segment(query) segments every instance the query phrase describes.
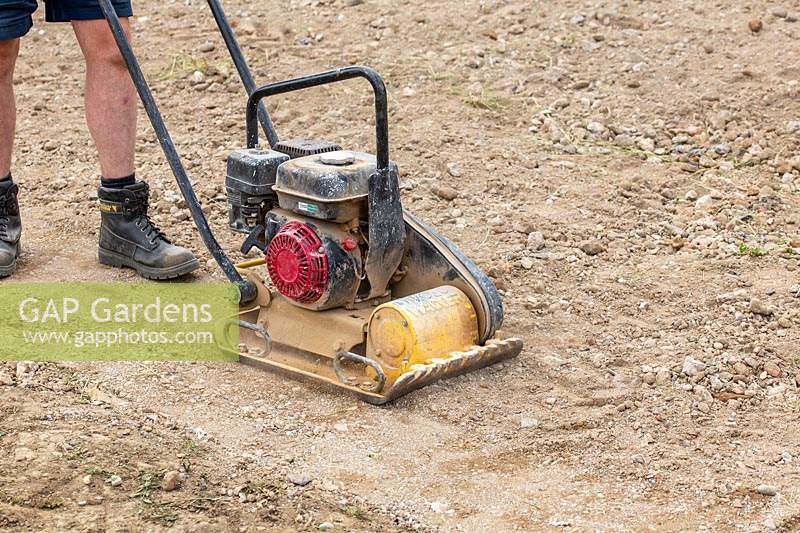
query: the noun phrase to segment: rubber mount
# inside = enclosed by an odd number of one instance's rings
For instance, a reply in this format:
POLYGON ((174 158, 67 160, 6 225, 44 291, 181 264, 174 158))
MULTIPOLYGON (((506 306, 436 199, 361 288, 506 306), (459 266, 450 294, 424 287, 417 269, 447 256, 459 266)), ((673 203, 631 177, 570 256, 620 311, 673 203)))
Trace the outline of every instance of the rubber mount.
POLYGON ((318 301, 325 292, 328 281, 328 264, 323 245, 316 233, 308 226, 299 222, 293 221, 285 225, 270 242, 267 251, 267 266, 270 277, 277 290, 286 297, 301 303, 312 303, 318 301))

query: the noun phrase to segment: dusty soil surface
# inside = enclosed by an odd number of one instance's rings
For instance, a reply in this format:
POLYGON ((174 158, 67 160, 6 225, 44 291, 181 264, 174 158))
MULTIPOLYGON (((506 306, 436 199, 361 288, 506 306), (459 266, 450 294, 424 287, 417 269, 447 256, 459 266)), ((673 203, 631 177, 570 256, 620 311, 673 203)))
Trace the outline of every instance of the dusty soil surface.
MULTIPOLYGON (((0 527, 15 530, 316 530, 571 531, 794 531, 800 528, 800 400, 799 159, 795 157, 800 129, 800 24, 794 2, 606 1, 260 1, 225 2, 259 80, 266 82, 350 63, 367 63, 383 73, 391 90, 392 156, 402 168, 405 205, 451 237, 495 279, 506 300, 506 334, 522 337, 527 345, 518 360, 432 386, 383 409, 241 366, 218 364, 49 364, 0 366, 0 527), (183 483, 173 492, 161 487, 177 474, 183 483)), ((69 27, 38 24, 24 44, 16 82, 20 112, 15 174, 22 188, 25 251, 16 281, 134 280, 133 274, 96 265, 95 154, 82 120, 82 65, 69 27)), ((175 139, 221 239, 233 250, 238 238, 227 232, 223 177, 225 154, 243 144, 244 94, 203 2, 137 2, 136 47, 175 139)), ((269 102, 283 134, 323 136, 352 148, 372 149, 371 97, 363 83, 351 82, 269 102)), ((141 120, 139 173, 153 185, 157 218, 173 237, 205 255, 148 124, 141 120)), ((210 261, 196 280, 220 279, 210 261)))

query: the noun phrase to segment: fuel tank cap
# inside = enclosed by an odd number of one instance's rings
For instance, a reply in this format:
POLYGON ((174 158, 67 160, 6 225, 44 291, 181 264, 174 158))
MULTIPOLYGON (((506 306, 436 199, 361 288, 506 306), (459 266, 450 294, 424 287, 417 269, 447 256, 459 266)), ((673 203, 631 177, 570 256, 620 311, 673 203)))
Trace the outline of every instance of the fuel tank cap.
POLYGON ((346 151, 335 151, 326 153, 320 154, 320 161, 324 164, 338 166, 343 166, 351 164, 355 161, 356 157, 352 152, 346 151))

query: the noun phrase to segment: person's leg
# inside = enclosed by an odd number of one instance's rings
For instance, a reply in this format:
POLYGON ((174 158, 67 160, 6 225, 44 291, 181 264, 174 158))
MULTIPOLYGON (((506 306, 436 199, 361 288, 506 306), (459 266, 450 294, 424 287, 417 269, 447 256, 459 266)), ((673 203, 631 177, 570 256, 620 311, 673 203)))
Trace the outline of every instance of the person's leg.
MULTIPOLYGON (((98 151, 102 177, 108 180, 132 176, 135 171, 134 160, 137 114, 137 95, 126 66, 105 20, 73 20, 72 25, 86 61, 85 112, 89 129, 98 151)), ((130 31, 127 17, 120 20, 126 32, 130 37, 130 31)))
MULTIPOLYGON (((101 264, 132 268, 144 277, 152 279, 169 279, 182 276, 199 268, 199 262, 190 250, 171 244, 148 216, 149 188, 146 183, 135 179, 134 153, 135 149, 137 113, 137 95, 128 71, 111 32, 95 0, 63 0, 58 3, 49 2, 49 21, 70 20, 86 61, 85 112, 88 125, 98 151, 102 178, 98 192, 101 214, 98 257, 101 264)), ((130 3, 120 0, 114 4, 126 34, 130 38, 128 19, 131 13, 130 3)))
POLYGON ((0 180, 10 174, 12 153, 16 118, 16 110, 13 85, 13 76, 16 59, 19 51, 19 39, 0 41, 0 180))

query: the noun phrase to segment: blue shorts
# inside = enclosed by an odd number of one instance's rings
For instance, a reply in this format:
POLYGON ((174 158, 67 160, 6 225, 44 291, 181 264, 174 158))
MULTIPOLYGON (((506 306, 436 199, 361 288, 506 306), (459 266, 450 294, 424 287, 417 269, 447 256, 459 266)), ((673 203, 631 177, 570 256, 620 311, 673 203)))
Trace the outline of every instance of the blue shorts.
MULTIPOLYGON (((37 10, 38 4, 36 0, 0 0, 0 41, 15 39, 26 35, 33 25, 32 14, 37 10)), ((97 0, 45 0, 45 17, 48 22, 65 22, 75 20, 95 20, 104 18, 97 0)), ((132 17, 132 8, 130 0, 112 0, 113 5, 119 17, 132 17)))

